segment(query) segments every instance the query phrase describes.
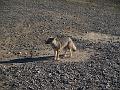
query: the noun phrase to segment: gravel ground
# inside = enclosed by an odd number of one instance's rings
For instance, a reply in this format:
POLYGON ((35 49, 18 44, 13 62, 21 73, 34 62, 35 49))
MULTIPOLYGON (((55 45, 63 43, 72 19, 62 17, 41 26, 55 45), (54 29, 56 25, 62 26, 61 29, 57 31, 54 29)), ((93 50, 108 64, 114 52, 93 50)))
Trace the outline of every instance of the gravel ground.
POLYGON ((93 2, 87 3, 83 1, 78 3, 76 2, 69 2, 69 0, 10 0, 1 0, 0 5, 0 90, 120 90, 120 21, 120 9, 118 4, 112 0, 109 0, 109 2, 104 1, 100 1, 94 2, 94 0, 90 0, 93 2), (66 35, 71 36, 76 45, 78 50, 74 54, 74 58, 63 58, 59 61, 53 61, 53 53, 51 48, 49 45, 45 45, 44 42, 47 38, 51 36, 55 36, 56 35, 66 35), (31 58, 31 50, 33 54, 31 58))

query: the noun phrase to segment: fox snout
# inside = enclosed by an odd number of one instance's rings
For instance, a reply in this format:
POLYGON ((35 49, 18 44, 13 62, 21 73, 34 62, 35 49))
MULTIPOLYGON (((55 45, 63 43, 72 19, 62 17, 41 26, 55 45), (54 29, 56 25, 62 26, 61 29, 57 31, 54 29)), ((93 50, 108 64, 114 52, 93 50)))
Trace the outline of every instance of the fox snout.
POLYGON ((55 38, 48 38, 45 42, 45 44, 51 44, 54 39, 55 38))
POLYGON ((50 44, 46 41, 45 39, 45 44, 50 44))

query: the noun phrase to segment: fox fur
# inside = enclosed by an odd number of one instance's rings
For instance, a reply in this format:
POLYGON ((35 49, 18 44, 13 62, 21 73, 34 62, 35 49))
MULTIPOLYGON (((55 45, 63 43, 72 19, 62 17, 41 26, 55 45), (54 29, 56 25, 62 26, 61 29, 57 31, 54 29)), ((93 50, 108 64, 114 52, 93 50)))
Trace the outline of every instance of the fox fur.
POLYGON ((66 57, 67 55, 66 54, 69 49, 70 55, 68 56, 72 57, 72 52, 77 50, 77 49, 73 41, 70 37, 62 36, 57 37, 59 36, 55 37, 51 37, 47 39, 45 43, 48 44, 50 44, 52 47, 54 51, 54 54, 55 58, 53 59, 58 60, 59 60, 59 55, 62 50, 66 51, 65 52, 64 56, 66 57))

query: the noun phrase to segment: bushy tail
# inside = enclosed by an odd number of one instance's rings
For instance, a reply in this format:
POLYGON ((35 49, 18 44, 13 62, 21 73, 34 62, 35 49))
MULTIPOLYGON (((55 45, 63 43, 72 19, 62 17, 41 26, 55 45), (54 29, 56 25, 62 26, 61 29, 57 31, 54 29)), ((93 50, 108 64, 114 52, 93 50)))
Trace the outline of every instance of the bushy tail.
POLYGON ((69 44, 73 51, 76 51, 77 49, 71 38, 69 38, 69 44))
POLYGON ((73 42, 72 49, 74 51, 78 50, 77 49, 74 43, 73 42))

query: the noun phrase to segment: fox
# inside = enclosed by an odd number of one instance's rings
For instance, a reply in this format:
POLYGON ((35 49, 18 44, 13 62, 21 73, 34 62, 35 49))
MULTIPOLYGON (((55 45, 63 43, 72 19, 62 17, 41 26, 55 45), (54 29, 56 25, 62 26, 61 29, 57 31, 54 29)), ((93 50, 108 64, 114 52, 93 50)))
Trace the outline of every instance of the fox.
POLYGON ((52 37, 48 38, 45 42, 45 44, 50 44, 52 48, 54 51, 54 60, 60 60, 59 55, 60 57, 60 53, 63 49, 64 53, 64 57, 68 56, 67 55, 67 51, 69 50, 70 54, 69 52, 69 57, 72 57, 73 50, 74 51, 78 50, 77 49, 73 41, 70 37, 66 36, 55 36, 57 37, 52 37))

